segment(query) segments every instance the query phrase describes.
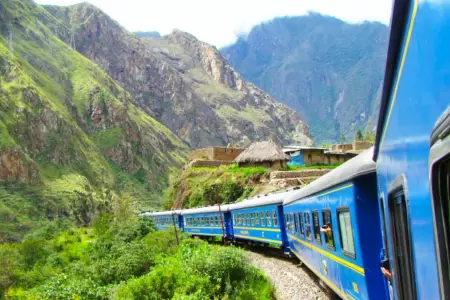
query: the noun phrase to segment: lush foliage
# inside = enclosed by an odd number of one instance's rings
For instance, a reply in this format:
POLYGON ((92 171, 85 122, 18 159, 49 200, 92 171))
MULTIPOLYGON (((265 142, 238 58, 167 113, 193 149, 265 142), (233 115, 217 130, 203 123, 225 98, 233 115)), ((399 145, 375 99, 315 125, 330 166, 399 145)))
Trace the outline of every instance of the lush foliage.
POLYGON ((261 272, 249 266, 240 250, 232 247, 211 246, 204 242, 181 238, 181 246, 178 246, 173 231, 154 231, 152 222, 145 218, 116 221, 107 214, 96 220, 94 228, 70 229, 53 236, 44 233, 35 235, 19 244, 0 244, 0 297, 38 299, 197 299, 217 298, 222 299, 271 299, 272 287, 261 272))
POLYGON ((224 165, 219 167, 203 168, 189 168, 183 171, 181 175, 178 173, 171 177, 170 185, 165 195, 165 207, 171 207, 175 204, 180 204, 184 207, 195 207, 205 205, 210 205, 218 203, 229 203, 241 200, 249 196, 258 192, 258 185, 260 185, 262 178, 268 176, 268 169, 259 167, 249 168, 240 168, 235 165, 224 165))

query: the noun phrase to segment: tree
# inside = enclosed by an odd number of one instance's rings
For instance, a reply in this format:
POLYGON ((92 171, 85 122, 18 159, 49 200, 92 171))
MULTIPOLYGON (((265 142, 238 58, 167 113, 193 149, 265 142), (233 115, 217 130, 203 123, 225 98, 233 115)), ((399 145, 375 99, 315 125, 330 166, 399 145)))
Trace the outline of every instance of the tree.
POLYGON ((359 141, 363 140, 363 135, 360 129, 358 129, 356 133, 356 140, 359 141))

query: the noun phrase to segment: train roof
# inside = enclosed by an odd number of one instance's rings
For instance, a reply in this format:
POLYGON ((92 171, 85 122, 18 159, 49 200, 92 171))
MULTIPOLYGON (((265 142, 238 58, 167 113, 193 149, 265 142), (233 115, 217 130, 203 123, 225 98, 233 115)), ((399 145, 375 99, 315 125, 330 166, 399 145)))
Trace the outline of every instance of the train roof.
MULTIPOLYGON (((182 210, 181 215, 198 214, 202 213, 206 213, 219 212, 219 206, 217 205, 212 205, 214 206, 210 206, 195 208, 190 209, 182 210)), ((221 211, 224 212, 228 211, 228 209, 229 205, 225 204, 220 206, 221 211)))
POLYGON ((255 207, 270 205, 279 204, 283 203, 284 198, 290 193, 291 193, 296 190, 294 189, 285 190, 268 194, 257 196, 243 201, 238 203, 230 204, 228 208, 230 211, 233 210, 248 208, 255 207))
POLYGON ((376 165, 373 159, 373 146, 371 148, 346 162, 337 168, 322 176, 300 190, 294 191, 286 197, 283 203, 285 205, 325 190, 360 176, 374 172, 376 169, 376 165))
POLYGON ((169 216, 171 215, 180 214, 181 210, 172 210, 170 211, 152 212, 145 212, 138 215, 140 216, 169 216))

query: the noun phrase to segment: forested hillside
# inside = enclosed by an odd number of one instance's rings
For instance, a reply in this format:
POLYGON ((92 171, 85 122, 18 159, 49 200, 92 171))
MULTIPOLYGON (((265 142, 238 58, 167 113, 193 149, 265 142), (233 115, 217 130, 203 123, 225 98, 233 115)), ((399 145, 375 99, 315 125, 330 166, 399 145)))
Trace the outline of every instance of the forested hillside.
POLYGON ((169 169, 183 165, 188 146, 167 128, 142 110, 131 95, 118 85, 102 70, 57 37, 54 33, 62 25, 42 7, 31 1, 8 0, 0 3, 0 242, 20 240, 29 230, 43 227, 51 220, 66 220, 81 225, 89 225, 97 212, 118 209, 126 202, 133 203, 135 209, 154 208, 159 205, 162 190, 166 187, 169 169))
POLYGON ((296 110, 309 124, 312 137, 316 143, 338 142, 343 134, 347 139, 352 139, 358 129, 372 131, 376 123, 387 48, 388 27, 378 22, 366 22, 359 24, 349 24, 335 18, 313 13, 306 16, 294 17, 281 17, 254 27, 247 37, 239 39, 236 43, 221 50, 232 66, 247 79, 283 103, 296 110))

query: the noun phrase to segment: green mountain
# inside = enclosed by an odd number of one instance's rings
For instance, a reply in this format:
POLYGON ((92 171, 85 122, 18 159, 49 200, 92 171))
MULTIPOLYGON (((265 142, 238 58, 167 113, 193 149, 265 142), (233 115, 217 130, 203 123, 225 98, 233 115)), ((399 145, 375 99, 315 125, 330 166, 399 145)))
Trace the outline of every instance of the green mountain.
POLYGON ((170 130, 141 109, 137 100, 108 76, 103 70, 58 38, 59 32, 69 29, 45 9, 29 0, 7 0, 0 2, 0 242, 18 240, 32 228, 44 228, 48 221, 66 219, 81 225, 88 225, 99 210, 120 210, 124 203, 132 201, 136 208, 151 208, 159 205, 162 190, 167 186, 169 169, 183 165, 188 146, 170 130))
POLYGON ((278 18, 254 27, 246 38, 240 38, 236 43, 221 50, 232 66, 247 79, 283 103, 296 110, 309 125, 312 138, 317 143, 337 142, 342 134, 350 140, 358 129, 374 130, 377 118, 387 45, 388 29, 385 25, 375 22, 365 22, 361 24, 349 24, 335 18, 312 13, 306 16, 278 18))
POLYGON ((60 39, 94 62, 137 100, 136 105, 168 127, 193 148, 198 148, 206 146, 235 144, 246 145, 252 141, 272 139, 283 144, 288 143, 311 144, 307 125, 295 111, 280 103, 252 84, 243 79, 228 63, 216 48, 200 41, 190 34, 175 29, 169 36, 158 38, 139 38, 126 30, 96 7, 85 3, 67 7, 45 6, 46 10, 58 21, 48 24, 60 39))

